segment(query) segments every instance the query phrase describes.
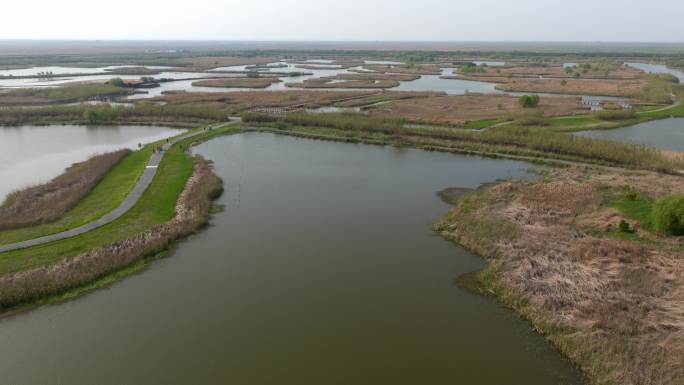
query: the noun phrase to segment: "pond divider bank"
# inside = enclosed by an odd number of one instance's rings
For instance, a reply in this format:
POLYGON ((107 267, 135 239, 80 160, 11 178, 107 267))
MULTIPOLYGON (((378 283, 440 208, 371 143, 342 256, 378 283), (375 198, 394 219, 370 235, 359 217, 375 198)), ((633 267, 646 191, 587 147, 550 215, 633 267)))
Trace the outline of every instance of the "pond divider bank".
MULTIPOLYGON (((193 159, 194 164, 192 173, 186 181, 174 205, 174 215, 172 219, 154 226, 130 237, 88 250, 57 263, 5 275, 0 278, 0 314, 8 314, 21 308, 67 299, 101 286, 138 270, 134 268, 127 274, 128 269, 153 258, 168 249, 173 242, 202 228, 208 222, 213 200, 223 192, 223 181, 212 172, 211 163, 198 156, 193 159)), ((195 137, 199 141, 219 135, 231 133, 229 129, 220 130, 202 131, 182 136, 176 143, 184 141, 188 145, 193 145, 195 137)))
POLYGON ((201 134, 203 131, 193 132, 170 139, 157 150, 151 157, 147 164, 146 168, 134 187, 119 206, 102 217, 76 228, 58 233, 24 241, 0 246, 0 253, 21 249, 44 244, 80 235, 110 223, 122 216, 135 205, 151 183, 155 176, 159 165, 167 150, 176 144, 184 140, 201 134))

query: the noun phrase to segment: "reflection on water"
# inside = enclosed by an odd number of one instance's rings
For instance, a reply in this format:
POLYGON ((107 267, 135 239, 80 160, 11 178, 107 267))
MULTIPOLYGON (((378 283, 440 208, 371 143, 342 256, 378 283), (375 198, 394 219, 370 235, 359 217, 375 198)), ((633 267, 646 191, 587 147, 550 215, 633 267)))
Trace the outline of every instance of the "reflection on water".
POLYGON ((92 126, 56 125, 54 126, 34 126, 0 127, 0 188, 0 202, 4 200, 6 194, 18 188, 46 181, 60 174, 73 163, 85 160, 92 155, 127 148, 136 149, 139 143, 148 143, 178 134, 180 130, 154 126, 92 126))
POLYGON ((216 139, 200 146, 196 151, 215 162, 215 170, 225 180, 226 191, 219 201, 226 209, 215 216, 209 228, 179 245, 170 258, 153 264, 149 270, 111 287, 68 303, 47 307, 0 321, 0 371, 5 383, 124 384, 206 384, 275 385, 368 384, 581 385, 577 372, 526 323, 489 298, 473 295, 456 287, 453 280, 460 274, 482 267, 482 260, 435 235, 429 225, 449 208, 434 193, 449 186, 472 187, 499 178, 524 177, 527 164, 406 149, 316 141, 254 133, 216 139))

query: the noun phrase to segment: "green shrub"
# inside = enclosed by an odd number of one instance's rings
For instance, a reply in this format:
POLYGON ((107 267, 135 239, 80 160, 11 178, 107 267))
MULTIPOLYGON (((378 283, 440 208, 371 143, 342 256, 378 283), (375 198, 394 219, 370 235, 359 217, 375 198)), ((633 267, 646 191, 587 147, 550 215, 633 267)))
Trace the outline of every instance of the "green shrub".
POLYGON ((614 121, 634 119, 636 115, 634 111, 630 109, 622 109, 620 110, 605 110, 596 112, 592 115, 597 119, 607 121, 614 121))
POLYGON ((540 98, 539 95, 522 95, 518 100, 520 105, 524 108, 536 108, 539 103, 540 98))
POLYGON ((671 195, 657 200, 653 206, 652 217, 654 228, 658 231, 672 235, 684 235, 684 195, 671 195))
POLYGON ((125 85, 124 81, 120 78, 113 78, 107 82, 109 83, 107 84, 117 87, 124 87, 125 85))

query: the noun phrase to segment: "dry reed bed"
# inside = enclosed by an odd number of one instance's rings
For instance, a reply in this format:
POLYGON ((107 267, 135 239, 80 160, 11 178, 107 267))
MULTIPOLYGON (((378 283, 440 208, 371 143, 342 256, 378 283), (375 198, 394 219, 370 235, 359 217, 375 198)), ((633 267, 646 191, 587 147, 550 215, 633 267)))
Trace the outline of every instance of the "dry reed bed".
MULTIPOLYGON (((485 94, 470 94, 466 95, 442 96, 414 99, 402 100, 377 106, 371 110, 371 114, 384 116, 401 117, 413 122, 444 124, 461 124, 467 121, 486 119, 505 118, 513 114, 520 114, 530 110, 521 107, 517 98, 509 95, 485 94)), ((535 110, 542 112, 547 116, 560 116, 584 113, 588 113, 588 108, 581 106, 578 97, 542 97, 538 106, 535 110)))
MULTIPOLYGON (((619 212, 604 205, 602 191, 605 187, 629 186, 643 194, 654 197, 684 191, 684 182, 681 178, 652 173, 621 173, 568 169, 553 172, 545 182, 504 182, 462 199, 436 227, 442 235, 481 255, 489 262, 479 276, 485 289, 492 292, 529 319, 563 352, 580 366, 595 384, 618 385, 678 385, 684 383, 684 258, 681 239, 648 234, 652 242, 637 242, 606 235, 606 228, 616 229, 621 219, 637 225, 619 212)), ((646 230, 638 229, 641 236, 646 230)))
POLYGON ((212 79, 196 81, 192 83, 192 86, 210 87, 229 88, 266 88, 275 83, 281 82, 281 80, 276 77, 268 76, 264 76, 257 78, 232 78, 212 79))
POLYGON ((317 79, 309 79, 299 83, 289 83, 285 86, 292 88, 305 88, 314 89, 321 88, 325 89, 330 88, 367 89, 384 89, 396 87, 400 85, 399 81, 391 80, 339 80, 332 78, 319 78, 317 79))
POLYGON ((76 288, 84 286, 144 259, 153 256, 166 249, 173 241, 197 231, 207 223, 213 199, 222 192, 222 180, 214 174, 208 162, 198 157, 196 160, 194 170, 176 204, 176 216, 170 221, 156 226, 145 232, 125 240, 115 242, 107 246, 92 250, 57 264, 0 277, 0 311, 41 300, 47 297, 59 295, 76 288))
POLYGON ((73 164, 64 173, 47 183, 15 191, 8 195, 0 209, 0 230, 13 229, 51 222, 60 218, 83 199, 112 168, 131 152, 128 148, 118 151, 94 156, 83 162, 73 164))
MULTIPOLYGON (((467 75, 477 78, 498 77, 533 77, 562 78, 573 78, 577 72, 581 78, 592 79, 637 79, 644 73, 634 68, 614 65, 604 68, 599 66, 595 67, 598 70, 593 70, 594 67, 586 72, 581 69, 573 68, 571 72, 566 72, 566 69, 561 65, 537 66, 522 66, 496 67, 479 68, 481 72, 474 72, 467 75)), ((479 80, 488 81, 483 79, 479 80)))
POLYGON ((49 88, 31 88, 11 89, 5 92, 0 93, 0 106, 18 106, 60 104, 76 102, 88 100, 94 98, 109 98, 131 95, 134 91, 129 89, 102 84, 104 81, 78 81, 57 87, 49 88))
POLYGON ((592 95, 624 97, 634 97, 640 95, 648 84, 645 80, 638 79, 632 80, 580 80, 570 79, 566 80, 550 79, 516 79, 497 84, 496 88, 504 91, 519 92, 531 92, 592 95))
POLYGON ((282 58, 274 56, 256 57, 252 58, 244 57, 208 57, 182 58, 175 60, 175 61, 180 68, 171 69, 171 71, 205 71, 213 68, 234 66, 251 65, 263 65, 279 61, 282 58))
POLYGON ((287 86, 294 88, 380 88, 385 89, 399 86, 401 81, 411 81, 419 79, 421 75, 399 74, 371 73, 351 73, 349 74, 339 74, 335 76, 331 76, 319 78, 309 79, 299 83, 288 83, 287 86))

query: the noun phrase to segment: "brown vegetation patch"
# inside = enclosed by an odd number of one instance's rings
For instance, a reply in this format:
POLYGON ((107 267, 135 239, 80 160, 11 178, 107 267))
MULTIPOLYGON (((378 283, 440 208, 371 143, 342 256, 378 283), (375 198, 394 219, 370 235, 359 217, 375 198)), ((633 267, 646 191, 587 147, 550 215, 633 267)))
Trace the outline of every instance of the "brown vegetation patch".
POLYGON ((189 58, 179 59, 179 65, 183 65, 183 68, 176 69, 181 71, 190 69, 198 71, 202 71, 220 67, 267 64, 279 61, 281 57, 255 57, 251 58, 243 57, 198 57, 194 58, 189 58))
POLYGON ((143 76, 156 75, 162 71, 156 69, 152 69, 145 67, 140 67, 126 67, 116 68, 108 71, 107 73, 111 74, 122 75, 139 75, 143 76))
POLYGON ((400 81, 412 81, 420 78, 420 75, 398 74, 370 73, 351 73, 319 78, 308 79, 300 83, 288 83, 287 86, 294 88, 373 88, 384 89, 396 87, 400 85, 400 81))
POLYGON ((351 91, 347 92, 339 91, 290 91, 286 92, 280 91, 255 91, 249 92, 207 93, 183 92, 169 92, 154 100, 165 101, 170 104, 183 105, 181 104, 221 107, 233 112, 238 112, 254 108, 265 107, 280 107, 303 106, 312 107, 331 104, 336 102, 369 96, 377 93, 370 91, 351 91))
POLYGON ((442 234, 485 257, 490 264, 479 276, 487 288, 527 317, 598 384, 625 385, 649 384, 672 385, 684 383, 684 257, 681 238, 650 234, 650 242, 640 242, 609 235, 605 229, 627 219, 617 210, 606 207, 602 191, 608 187, 630 186, 644 195, 657 196, 684 191, 682 178, 647 172, 586 171, 573 168, 553 171, 543 182, 505 182, 460 200, 437 227, 442 234))
POLYGON ((547 93, 570 94, 595 95, 623 97, 632 97, 640 95, 648 83, 643 80, 580 80, 570 79, 566 80, 550 79, 521 79, 517 79, 498 84, 496 88, 504 91, 519 92, 534 92, 547 93))
POLYGON ((338 107, 360 107, 376 105, 387 103, 394 100, 417 99, 440 96, 445 96, 446 94, 442 92, 409 92, 387 91, 389 92, 375 93, 366 97, 361 97, 335 103, 334 105, 338 107))
POLYGON ((295 67, 300 69, 317 70, 346 69, 350 67, 351 65, 329 64, 324 64, 309 63, 305 64, 296 64, 295 67))
POLYGON ((83 162, 73 164, 61 175, 53 179, 48 183, 16 191, 10 194, 0 208, 0 230, 12 229, 55 221, 61 217, 87 195, 112 167, 122 160, 131 151, 126 149, 110 153, 94 156, 83 162))
POLYGON ((567 69, 561 65, 524 65, 500 67, 479 67, 477 72, 468 73, 467 75, 476 78, 502 77, 506 78, 515 77, 531 77, 536 78, 540 77, 551 78, 573 78, 577 73, 580 78, 589 79, 638 79, 643 73, 642 71, 629 67, 622 66, 615 63, 610 64, 592 63, 585 63, 593 66, 587 70, 572 67, 567 69))
POLYGON ((400 85, 399 81, 389 80, 339 80, 332 78, 316 78, 314 79, 308 79, 300 83, 289 83, 285 86, 292 88, 310 88, 314 89, 319 88, 329 89, 339 88, 362 89, 384 89, 396 87, 400 85))
MULTIPOLYGON (((416 99, 402 100, 376 106, 370 110, 372 114, 394 117, 402 117, 410 121, 419 122, 445 124, 462 124, 468 121, 497 118, 505 118, 515 114, 519 114, 530 110, 521 107, 516 97, 507 95, 485 94, 466 94, 468 95, 438 96, 416 99)), ((548 116, 561 116, 588 112, 588 110, 580 105, 579 99, 575 97, 542 97, 536 110, 542 112, 548 116)))
POLYGON ((32 88, 12 89, 4 92, 0 92, 0 105, 5 106, 18 106, 41 105, 71 103, 89 100, 100 100, 132 94, 134 91, 130 89, 103 84, 103 81, 82 81, 72 83, 58 87, 44 88, 32 88))
POLYGON ((214 87, 227 88, 266 88, 275 83, 281 82, 281 80, 276 77, 260 77, 258 78, 226 78, 202 80, 198 81, 192 83, 192 86, 214 87))
POLYGON ((428 65, 391 65, 371 64, 367 64, 362 67, 366 70, 384 73, 400 74, 423 75, 440 75, 442 72, 440 66, 428 65))
POLYGON ((420 75, 410 74, 399 74, 369 73, 347 73, 345 74, 339 74, 332 78, 342 80, 381 80, 404 81, 412 81, 420 79, 420 75))

